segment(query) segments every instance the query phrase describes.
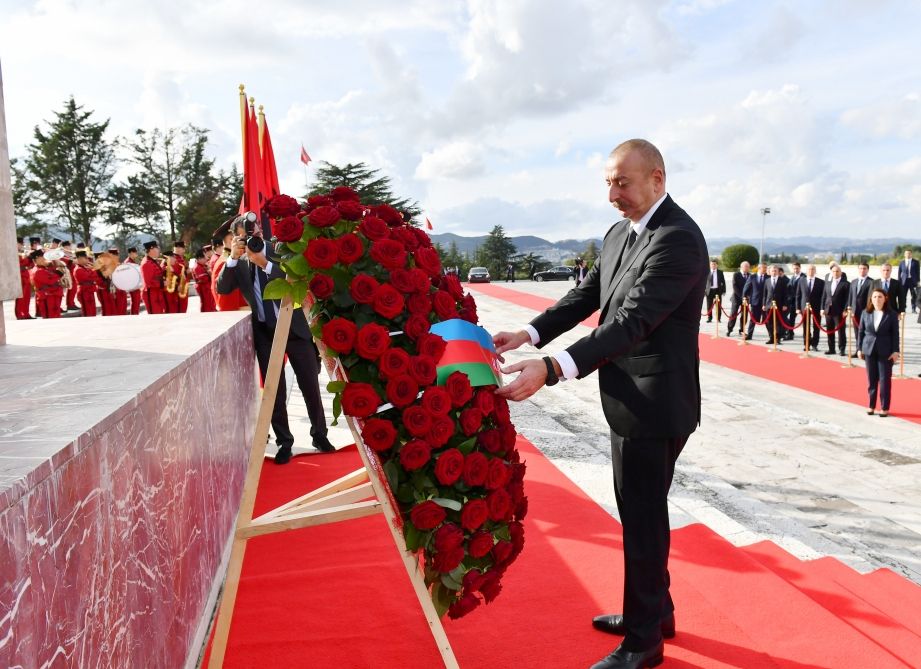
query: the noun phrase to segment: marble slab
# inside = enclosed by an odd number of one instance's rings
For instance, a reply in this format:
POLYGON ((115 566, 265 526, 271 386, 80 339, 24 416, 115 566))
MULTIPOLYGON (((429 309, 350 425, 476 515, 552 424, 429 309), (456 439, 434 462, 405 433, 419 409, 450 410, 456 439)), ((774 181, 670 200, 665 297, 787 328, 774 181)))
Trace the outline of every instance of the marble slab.
POLYGON ((235 520, 255 417, 257 387, 248 312, 8 322, 8 345, 0 348, 0 666, 53 667, 181 667, 200 650, 194 638, 235 520))
POLYGON ((15 299, 21 295, 21 285, 19 275, 19 268, 15 242, 16 232, 14 222, 7 134, 5 122, 5 111, 3 91, 2 71, 0 71, 0 301, 15 299))

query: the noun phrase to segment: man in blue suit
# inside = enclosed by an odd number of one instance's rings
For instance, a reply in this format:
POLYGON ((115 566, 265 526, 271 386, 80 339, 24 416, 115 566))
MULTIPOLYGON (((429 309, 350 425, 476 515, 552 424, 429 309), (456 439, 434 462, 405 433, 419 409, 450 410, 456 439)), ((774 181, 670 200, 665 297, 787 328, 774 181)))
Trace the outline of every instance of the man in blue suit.
POLYGON ((743 297, 748 299, 750 319, 745 340, 751 340, 753 335, 755 324, 755 320, 760 321, 764 318, 764 290, 767 279, 766 272, 767 268, 766 264, 762 262, 758 268, 758 272, 749 276, 743 289, 743 297))
POLYGON ((911 309, 912 313, 916 313, 919 282, 921 282, 921 276, 919 276, 919 261, 912 258, 912 250, 906 249, 904 252, 904 259, 899 263, 898 270, 898 279, 901 284, 901 304, 905 307, 908 303, 907 296, 911 294, 911 309))

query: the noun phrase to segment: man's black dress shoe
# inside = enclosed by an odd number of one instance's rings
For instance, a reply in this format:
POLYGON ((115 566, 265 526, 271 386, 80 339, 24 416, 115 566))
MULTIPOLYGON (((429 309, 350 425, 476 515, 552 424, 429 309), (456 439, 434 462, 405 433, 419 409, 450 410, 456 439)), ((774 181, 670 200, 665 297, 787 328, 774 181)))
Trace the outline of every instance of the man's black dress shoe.
POLYGON ((593 665, 589 669, 642 669, 659 666, 663 662, 664 654, 664 644, 660 641, 657 645, 647 651, 637 652, 626 651, 622 648, 623 644, 619 646, 609 655, 593 665))
MULTIPOLYGON (((624 625, 623 615, 619 614, 608 614, 594 617, 592 621, 592 626, 596 629, 608 633, 624 636, 626 631, 624 625)), ((663 638, 670 639, 675 637, 675 619, 673 613, 661 622, 661 630, 663 638)))
POLYGON ((329 441, 326 435, 321 435, 313 437, 312 444, 318 451, 326 453, 329 452, 334 452, 336 449, 329 441))
POLYGON ((282 465, 287 464, 290 460, 292 456, 292 445, 286 445, 284 446, 280 446, 278 450, 274 459, 274 463, 277 465, 282 465))
POLYGON ((825 352, 825 355, 834 355, 835 353, 835 351, 833 350, 829 350, 825 352))

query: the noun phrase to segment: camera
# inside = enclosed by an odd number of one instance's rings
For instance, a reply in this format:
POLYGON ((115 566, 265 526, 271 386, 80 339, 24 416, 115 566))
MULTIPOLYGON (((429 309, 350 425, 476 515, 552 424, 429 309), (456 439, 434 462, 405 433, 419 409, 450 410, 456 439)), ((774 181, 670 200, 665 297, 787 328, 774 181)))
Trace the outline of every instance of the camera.
POLYGON ((261 236, 261 230, 257 223, 258 219, 255 213, 250 211, 236 217, 233 222, 233 227, 235 236, 245 238, 247 248, 251 251, 257 253, 262 252, 265 246, 265 243, 261 236))

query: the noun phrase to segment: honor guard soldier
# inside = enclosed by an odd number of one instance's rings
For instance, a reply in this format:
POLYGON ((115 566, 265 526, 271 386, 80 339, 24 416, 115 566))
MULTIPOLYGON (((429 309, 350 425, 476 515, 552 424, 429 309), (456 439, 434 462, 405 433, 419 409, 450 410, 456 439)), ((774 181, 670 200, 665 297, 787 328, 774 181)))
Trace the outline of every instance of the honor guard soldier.
POLYGON ((74 284, 77 288, 77 296, 79 300, 83 317, 93 317, 97 316, 96 294, 101 285, 101 280, 98 274, 91 265, 86 250, 80 250, 75 253, 75 264, 73 272, 74 284))
POLYGON ((21 284, 22 296, 16 299, 14 305, 15 316, 19 320, 35 319, 30 314, 30 307, 32 295, 32 286, 30 276, 30 270, 34 265, 28 254, 24 248, 24 239, 21 237, 17 237, 17 247, 21 284))
MULTIPOLYGON (((70 241, 65 240, 60 243, 60 248, 66 253, 61 260, 66 266, 69 274, 72 276, 73 270, 75 266, 74 261, 74 254, 70 241)), ((66 291, 66 311, 78 311, 82 309, 77 305, 75 300, 77 292, 77 288, 75 283, 71 281, 70 285, 66 291)))
POLYGON ((173 246, 172 265, 172 270, 176 277, 176 288, 175 293, 176 313, 186 313, 188 305, 188 286, 189 276, 187 264, 185 257, 186 249, 186 245, 182 240, 174 242, 173 246))
POLYGON ((30 250, 43 250, 42 242, 40 237, 30 237, 29 240, 30 250))
POLYGON ((62 282, 62 273, 53 269, 49 261, 45 260, 41 250, 35 250, 29 255, 35 265, 31 272, 31 279, 36 291, 36 308, 38 315, 44 318, 59 318, 61 314, 61 303, 64 293, 62 282))
MULTIPOLYGON (((127 315, 128 311, 128 293, 117 288, 113 282, 112 287, 114 291, 113 295, 114 299, 114 311, 115 315, 127 315)), ((108 249, 108 253, 115 261, 115 267, 120 264, 119 255, 119 250, 116 246, 108 249)))
POLYGON ((160 254, 158 243, 154 241, 144 242, 144 247, 147 254, 140 264, 143 281, 142 296, 148 313, 153 315, 166 313, 166 307, 164 295, 164 261, 159 258, 160 254))
POLYGON ((97 287, 97 294, 101 307, 102 316, 112 316, 116 315, 116 310, 114 288, 111 283, 111 277, 114 259, 104 250, 96 253, 93 267, 97 272, 99 283, 97 287))
MULTIPOLYGON (((141 290, 139 289, 130 292, 130 315, 138 315, 141 301, 141 290)), ((127 251, 128 255, 123 264, 133 264, 138 265, 139 261, 137 260, 138 252, 137 247, 129 247, 127 251)))
POLYGON ((200 312, 212 312, 216 311, 216 305, 212 293, 212 278, 208 268, 208 256, 210 252, 210 247, 205 247, 196 251, 195 256, 196 262, 192 272, 196 285, 196 290, 200 298, 200 312))

